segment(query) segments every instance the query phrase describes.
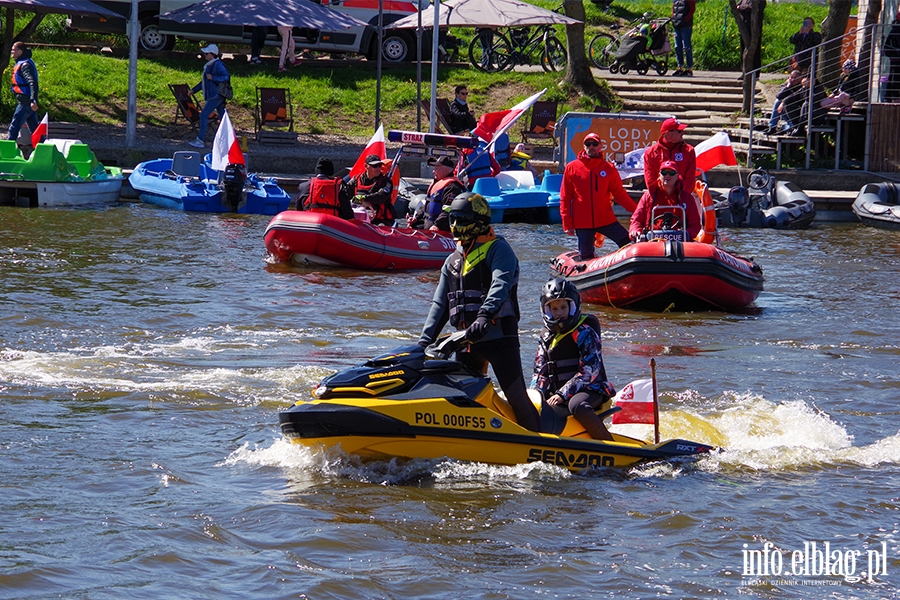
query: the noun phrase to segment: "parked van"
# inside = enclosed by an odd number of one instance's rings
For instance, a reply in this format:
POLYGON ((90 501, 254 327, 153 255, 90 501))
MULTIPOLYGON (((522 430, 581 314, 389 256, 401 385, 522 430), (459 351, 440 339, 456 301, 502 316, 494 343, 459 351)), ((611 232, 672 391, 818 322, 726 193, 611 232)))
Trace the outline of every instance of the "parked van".
MULTIPOLYGON (((167 51, 174 47, 176 37, 210 43, 250 44, 253 27, 183 24, 159 18, 163 14, 197 3, 198 0, 139 0, 138 12, 141 29, 139 47, 145 51, 167 51)), ((293 29, 297 49, 332 53, 354 53, 373 58, 377 56, 377 31, 379 0, 315 0, 323 6, 349 15, 370 25, 335 31, 327 31, 298 27, 293 29)), ((122 15, 122 19, 71 15, 66 22, 71 30, 87 32, 126 34, 131 6, 131 0, 93 0, 97 4, 122 15)), ((385 61, 398 62, 414 59, 415 35, 407 31, 386 29, 383 36, 382 55, 385 61)), ((417 0, 382 0, 384 26, 417 11, 417 0)), ((266 44, 280 47, 282 41, 272 26, 266 44)))

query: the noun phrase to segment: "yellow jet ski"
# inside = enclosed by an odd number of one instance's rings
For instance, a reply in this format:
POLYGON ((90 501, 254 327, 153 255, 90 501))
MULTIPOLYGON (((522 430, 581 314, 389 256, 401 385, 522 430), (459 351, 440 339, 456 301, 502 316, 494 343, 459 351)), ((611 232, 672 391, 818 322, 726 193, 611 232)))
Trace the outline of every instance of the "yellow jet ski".
MULTIPOLYGON (((282 433, 294 443, 310 447, 339 445, 346 452, 364 457, 383 458, 391 457, 437 459, 443 457, 501 465, 511 465, 541 461, 576 471, 590 468, 627 466, 640 462, 702 455, 714 449, 711 445, 677 439, 652 443, 613 433, 614 441, 593 440, 574 418, 538 400, 542 433, 534 432, 517 425, 511 406, 495 390, 490 379, 447 357, 464 342, 465 330, 450 335, 426 350, 417 345, 402 347, 365 363, 327 377, 314 392, 315 399, 300 401, 278 414, 282 433)), ((600 414, 601 418, 619 410, 614 407, 600 414)))

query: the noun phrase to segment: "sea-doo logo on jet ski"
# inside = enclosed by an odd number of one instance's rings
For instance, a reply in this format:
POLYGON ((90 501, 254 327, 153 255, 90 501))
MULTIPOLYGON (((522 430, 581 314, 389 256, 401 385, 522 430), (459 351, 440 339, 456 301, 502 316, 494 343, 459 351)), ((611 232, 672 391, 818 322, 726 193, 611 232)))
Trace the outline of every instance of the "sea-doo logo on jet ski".
POLYGON ((401 376, 405 374, 405 371, 401 370, 388 371, 390 372, 370 374, 369 377, 371 379, 376 379, 388 377, 393 376, 401 376))
POLYGON ((614 458, 611 456, 583 453, 577 454, 547 449, 533 448, 529 450, 527 462, 543 462, 562 467, 571 468, 610 467, 614 466, 614 458))
POLYGON ((498 417, 497 419, 496 417, 491 419, 490 424, 492 428, 498 429, 502 426, 502 422, 498 417))

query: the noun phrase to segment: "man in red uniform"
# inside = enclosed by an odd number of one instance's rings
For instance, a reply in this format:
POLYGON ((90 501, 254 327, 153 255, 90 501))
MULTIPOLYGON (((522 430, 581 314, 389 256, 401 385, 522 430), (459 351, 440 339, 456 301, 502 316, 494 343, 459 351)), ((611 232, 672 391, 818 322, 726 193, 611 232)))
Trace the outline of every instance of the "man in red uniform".
POLYGON ((669 118, 664 121, 661 127, 661 134, 658 141, 644 151, 644 177, 647 189, 653 192, 657 190, 660 165, 667 161, 675 162, 685 190, 693 191, 696 177, 696 157, 694 147, 683 141, 683 132, 687 125, 679 122, 676 118, 669 118))
MULTIPOLYGON (((636 239, 643 233, 652 228, 653 208, 662 206, 681 207, 685 210, 672 210, 677 227, 686 231, 690 241, 695 239, 701 228, 700 215, 697 203, 692 194, 683 187, 683 182, 677 171, 677 164, 673 161, 666 161, 661 165, 657 189, 653 191, 647 189, 643 194, 631 218, 630 235, 632 239, 636 239)), ((676 227, 664 226, 655 228, 671 229, 676 227)), ((661 211, 657 211, 657 219, 661 211)))
POLYGON ((625 190, 616 167, 606 160, 600 148, 600 137, 592 132, 584 137, 584 148, 577 158, 568 164, 564 171, 561 187, 560 210, 563 228, 567 235, 577 235, 580 260, 594 259, 594 233, 600 233, 611 239, 620 247, 629 243, 628 232, 617 220, 612 208, 612 199, 631 213, 637 207, 625 190))

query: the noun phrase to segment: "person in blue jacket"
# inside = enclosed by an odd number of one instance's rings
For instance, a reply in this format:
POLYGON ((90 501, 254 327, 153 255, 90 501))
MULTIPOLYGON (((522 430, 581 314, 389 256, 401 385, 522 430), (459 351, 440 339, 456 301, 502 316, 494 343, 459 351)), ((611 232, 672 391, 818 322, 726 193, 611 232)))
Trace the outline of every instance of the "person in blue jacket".
POLYGON ((225 100, 219 93, 218 88, 219 83, 230 81, 230 75, 219 57, 219 50, 215 43, 200 49, 206 62, 203 69, 201 81, 191 90, 196 93, 202 89, 204 98, 204 105, 200 115, 198 138, 188 143, 191 147, 204 148, 205 144, 205 139, 209 118, 214 110, 221 119, 223 113, 225 100))
POLYGON ((32 133, 36 130, 39 124, 37 116, 38 106, 38 77, 37 70, 31 57, 31 51, 22 41, 14 43, 12 47, 12 56, 15 62, 12 73, 12 90, 17 102, 13 117, 8 129, 8 140, 17 140, 22 124, 27 123, 32 133))

